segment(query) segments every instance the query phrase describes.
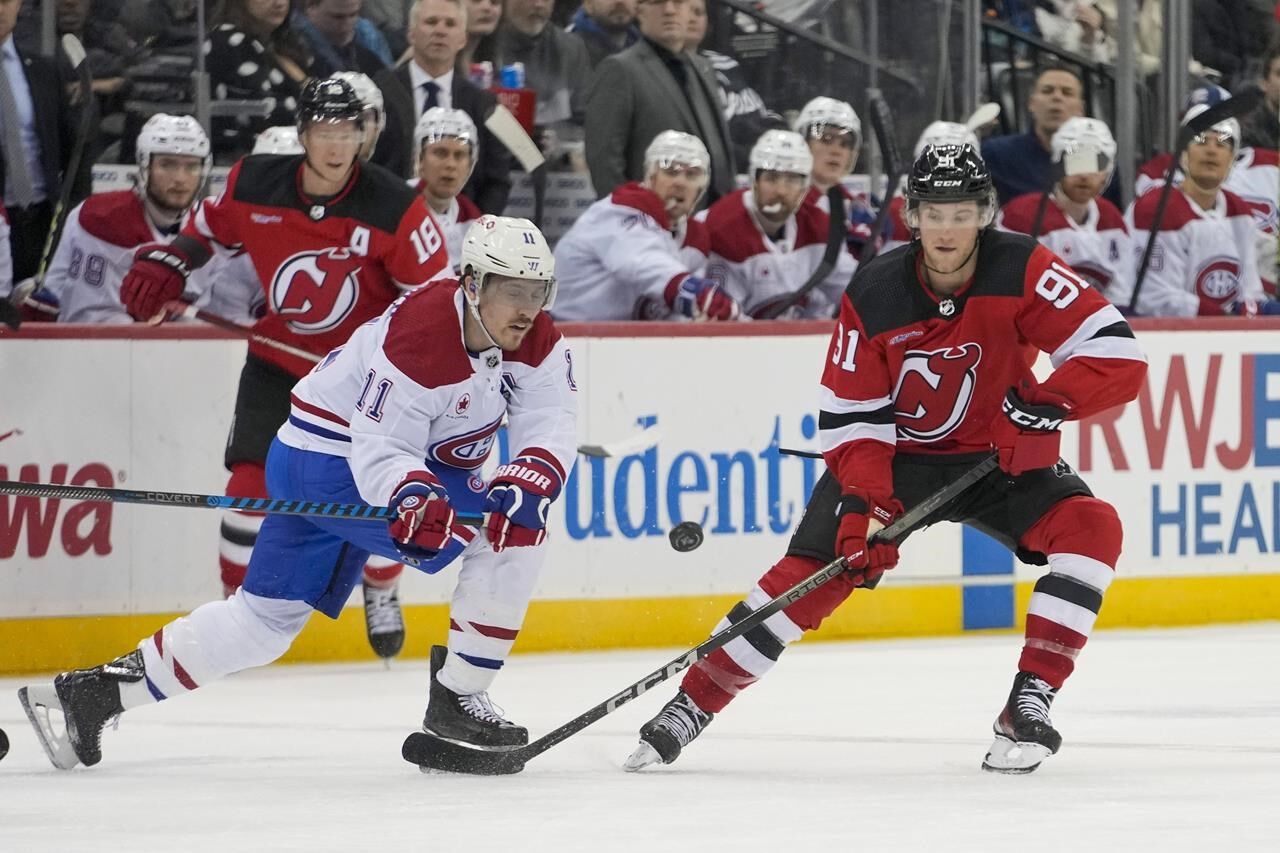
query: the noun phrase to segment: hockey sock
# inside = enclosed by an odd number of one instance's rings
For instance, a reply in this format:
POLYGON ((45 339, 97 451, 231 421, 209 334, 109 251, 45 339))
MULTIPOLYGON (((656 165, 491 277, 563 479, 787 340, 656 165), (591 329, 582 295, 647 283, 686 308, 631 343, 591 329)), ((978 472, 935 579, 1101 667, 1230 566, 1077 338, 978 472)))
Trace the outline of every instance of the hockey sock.
MULTIPOLYGON (((220 572, 224 597, 230 597, 243 582, 252 551, 264 518, 261 513, 234 511, 226 511, 223 515, 220 532, 219 551, 220 572)), ((227 496, 261 498, 267 496, 263 465, 247 462, 241 462, 233 465, 226 489, 227 496)))
POLYGON ((365 564, 363 576, 364 583, 372 587, 383 588, 395 586, 398 582, 404 568, 402 564, 379 556, 371 556, 365 564))
POLYGON ((1047 554, 1049 572, 1036 582, 1028 607, 1024 646, 1019 663, 1019 670, 1035 674, 1055 688, 1060 688, 1073 671, 1076 659, 1087 641, 1100 610, 1104 594, 1114 576, 1114 567, 1121 551, 1122 529, 1117 514, 1109 504, 1092 497, 1072 497, 1056 505, 1025 534, 1020 544, 1028 550, 1047 554))

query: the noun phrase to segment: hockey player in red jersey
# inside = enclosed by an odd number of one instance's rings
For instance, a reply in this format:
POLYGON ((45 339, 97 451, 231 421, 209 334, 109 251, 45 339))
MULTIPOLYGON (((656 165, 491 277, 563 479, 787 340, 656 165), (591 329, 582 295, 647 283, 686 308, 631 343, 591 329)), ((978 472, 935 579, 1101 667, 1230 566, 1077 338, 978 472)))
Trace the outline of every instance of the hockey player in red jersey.
POLYGON ((827 467, 782 558, 716 628, 720 631, 842 555, 848 570, 691 667, 676 697, 640 730, 641 743, 625 765, 629 771, 674 759, 735 696, 768 672, 787 645, 818 626, 853 590, 896 566, 899 542, 870 542, 874 533, 998 448, 1000 467, 924 522, 964 522, 994 537, 1026 563, 1049 566, 1049 572, 1037 582, 1028 607, 1024 645, 1010 696, 994 722, 995 739, 982 766, 1000 772, 1029 772, 1061 745, 1048 710, 1089 636, 1121 550, 1122 528, 1113 506, 1097 498, 1059 455, 1059 425, 1134 400, 1147 370, 1145 359, 1121 313, 1049 250, 1027 237, 990 229, 996 203, 990 175, 976 151, 969 146, 928 146, 914 164, 907 188, 907 220, 917 235, 911 244, 881 256, 859 269, 844 296, 820 381, 820 440, 827 467), (1041 385, 1030 371, 1038 351, 1049 354, 1055 370, 1041 385))
MULTIPOLYGON (((197 205, 179 236, 170 243, 141 246, 122 286, 122 298, 131 315, 141 320, 163 317, 168 303, 181 297, 190 271, 205 264, 216 251, 240 250, 250 257, 265 291, 267 311, 253 328, 259 333, 322 356, 342 344, 364 323, 379 314, 407 288, 419 285, 448 272, 442 236, 419 195, 388 171, 356 160, 364 138, 363 106, 351 87, 341 80, 311 80, 304 89, 298 112, 299 138, 305 150, 301 155, 250 155, 233 166, 222 195, 197 205)), ((225 462, 231 473, 226 494, 257 498, 266 495, 263 466, 272 437, 289 416, 290 390, 314 363, 251 341, 241 380, 225 462)), ((402 646, 405 632, 395 585, 403 567, 375 555, 363 578, 366 619, 371 646, 382 657, 394 656, 402 646)), ((236 512, 224 515, 220 548, 221 579, 228 595, 240 585, 263 517, 236 512)))
MULTIPOLYGON (((978 151, 980 146, 976 134, 963 123, 938 120, 928 125, 918 138, 912 155, 918 158, 927 145, 968 144, 978 151)), ((890 224, 889 233, 880 250, 883 253, 909 243, 913 240, 912 230, 905 224, 903 213, 906 201, 901 191, 905 188, 905 176, 902 185, 894 189, 890 203, 890 224)))
POLYGON ((472 227, 463 247, 463 279, 439 281, 412 291, 358 329, 294 387, 289 417, 272 441, 265 472, 271 496, 310 502, 388 506, 387 520, 272 514, 263 525, 244 583, 231 598, 208 603, 142 639, 134 650, 100 666, 62 673, 50 682, 23 687, 18 695, 47 754, 59 770, 99 763, 103 726, 127 710, 184 695, 231 673, 270 663, 285 652, 315 611, 337 618, 372 551, 390 559, 409 559, 423 573, 456 572, 447 645, 432 648, 424 731, 478 747, 507 747, 527 744, 528 730, 504 718, 487 694, 517 639, 546 554, 547 516, 575 462, 577 394, 571 351, 545 311, 555 298, 554 259, 542 235, 528 220, 485 216, 472 227), (514 456, 487 477, 481 474, 504 418, 514 456))

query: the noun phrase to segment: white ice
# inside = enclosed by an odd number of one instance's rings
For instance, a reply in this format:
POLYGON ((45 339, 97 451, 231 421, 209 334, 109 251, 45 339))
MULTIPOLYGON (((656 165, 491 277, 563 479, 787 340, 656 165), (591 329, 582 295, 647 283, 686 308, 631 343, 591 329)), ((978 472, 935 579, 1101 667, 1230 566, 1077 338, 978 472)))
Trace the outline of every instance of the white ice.
MULTIPOLYGON (((104 735, 104 762, 91 770, 57 772, 45 761, 13 693, 26 679, 0 679, 0 722, 13 744, 0 769, 0 851, 328 851, 847 851, 1280 851, 1280 624, 1187 630, 1100 632, 1053 709, 1064 749, 1029 777, 996 776, 979 770, 992 720, 1007 694, 1020 643, 1012 633, 941 639, 802 645, 789 651, 772 674, 737 700, 674 765, 626 775, 619 767, 635 743, 635 731, 675 690, 669 682, 532 761, 521 775, 499 779, 422 774, 399 758, 400 740, 419 723, 425 700, 425 660, 406 660, 395 665, 281 666, 240 675, 168 703, 135 710, 104 735)), ((498 681, 494 698, 538 737, 675 656, 675 649, 601 654, 517 655, 498 681)))

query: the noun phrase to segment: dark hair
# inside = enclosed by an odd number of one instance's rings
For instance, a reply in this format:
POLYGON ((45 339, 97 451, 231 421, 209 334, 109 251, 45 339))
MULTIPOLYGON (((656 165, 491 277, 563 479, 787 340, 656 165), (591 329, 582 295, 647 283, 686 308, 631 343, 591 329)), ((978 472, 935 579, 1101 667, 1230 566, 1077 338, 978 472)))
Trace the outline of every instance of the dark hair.
MULTIPOLYGON (((303 38, 291 28, 288 16, 283 23, 273 31, 266 39, 262 39, 269 55, 274 54, 296 62, 304 71, 309 69, 313 57, 303 38)), ((254 21, 247 8, 247 0, 218 0, 210 19, 212 28, 224 24, 231 24, 237 29, 257 37, 254 21)))
POLYGON ((1068 74, 1074 77, 1080 85, 1082 90, 1084 82, 1081 69, 1079 67, 1056 61, 1052 61, 1037 66, 1035 80, 1036 84, 1046 73, 1053 72, 1060 72, 1068 74))

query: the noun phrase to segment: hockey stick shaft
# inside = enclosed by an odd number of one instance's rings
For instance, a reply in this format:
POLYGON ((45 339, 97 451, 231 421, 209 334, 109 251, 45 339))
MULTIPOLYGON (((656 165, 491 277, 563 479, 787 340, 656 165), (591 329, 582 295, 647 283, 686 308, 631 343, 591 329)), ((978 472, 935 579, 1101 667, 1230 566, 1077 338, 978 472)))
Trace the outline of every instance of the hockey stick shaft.
POLYGON ((879 250, 878 240, 888 221, 891 209, 891 202, 906 166, 901 157, 897 144, 891 110, 878 93, 872 97, 870 115, 872 126, 882 153, 886 167, 885 171, 888 180, 881 206, 877 213, 869 239, 863 247, 858 260, 860 265, 866 263, 876 256, 879 250))
MULTIPOLYGON (((745 617, 568 722, 525 746, 512 749, 487 750, 433 737, 424 732, 410 733, 402 748, 402 755, 408 762, 462 772, 491 774, 517 771, 526 762, 615 711, 620 707, 693 665, 736 638, 755 628, 773 615, 846 571, 845 558, 839 557, 745 617)), ((873 537, 875 541, 896 540, 923 523, 945 505, 956 498, 998 467, 998 456, 992 453, 964 474, 923 500, 873 537)))
POLYGON ((842 249, 846 236, 844 201, 841 185, 837 184, 827 190, 826 197, 828 201, 829 217, 827 241, 822 259, 811 275, 797 290, 762 314, 760 319, 775 319, 791 308, 827 279, 836 265, 839 253, 842 249))
POLYGON ((180 311, 182 317, 199 320, 220 329, 232 332, 246 339, 317 364, 322 360, 322 356, 293 346, 273 338, 259 334, 253 329, 189 304, 180 311))
MULTIPOLYGON (((389 508, 359 504, 331 503, 283 499, 235 497, 209 494, 112 489, 93 487, 7 481, 0 481, 0 494, 51 499, 234 510, 263 513, 362 520, 388 520, 395 515, 389 508)), ((484 520, 478 516, 457 516, 457 523, 469 526, 481 526, 484 520)))

